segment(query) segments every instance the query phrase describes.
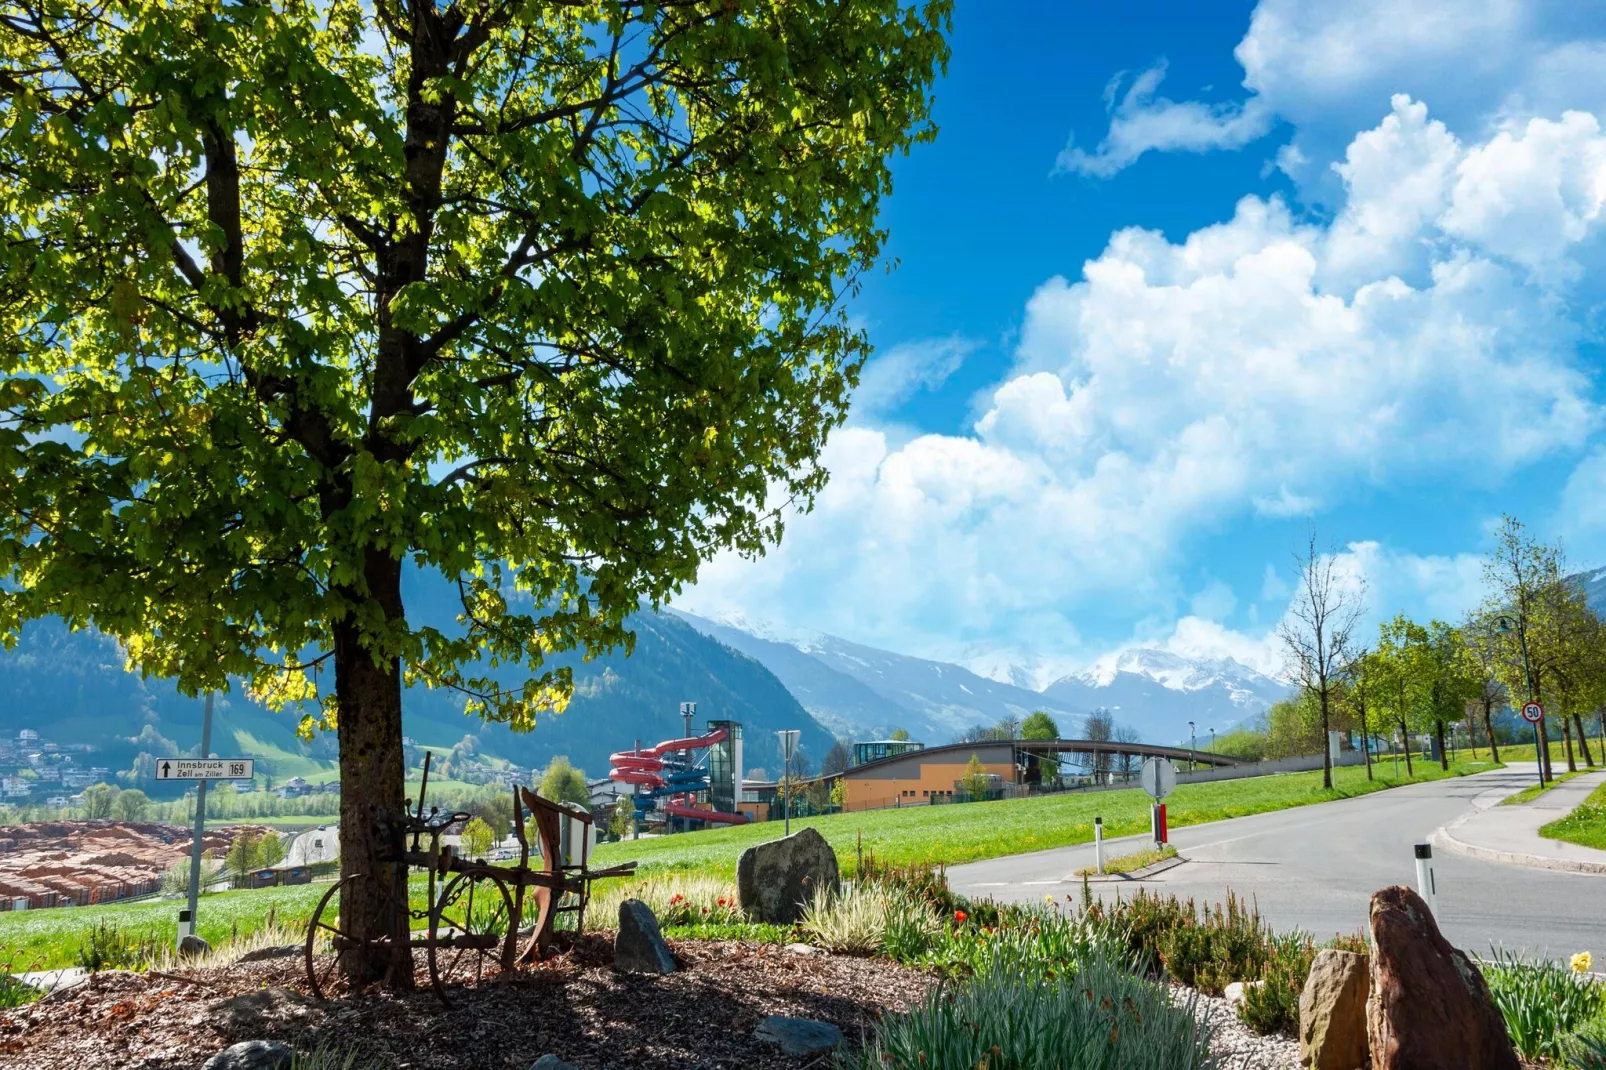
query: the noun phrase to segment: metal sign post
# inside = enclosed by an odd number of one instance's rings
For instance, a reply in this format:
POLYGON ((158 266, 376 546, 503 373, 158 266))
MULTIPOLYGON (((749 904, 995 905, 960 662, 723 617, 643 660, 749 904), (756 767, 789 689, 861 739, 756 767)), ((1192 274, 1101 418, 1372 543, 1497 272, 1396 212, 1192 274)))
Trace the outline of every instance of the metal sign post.
MULTIPOLYGON (((197 925, 198 895, 201 872, 202 843, 204 831, 207 782, 204 778, 199 781, 197 789, 197 801, 192 844, 186 918, 181 918, 177 937, 180 947, 185 937, 195 932, 197 925)), ((205 697, 200 757, 206 760, 210 754, 210 741, 214 696, 209 690, 205 697)), ((158 778, 162 780, 161 765, 168 765, 171 773, 171 762, 165 761, 158 766, 158 778)))
POLYGON ((1176 783, 1176 770, 1169 761, 1152 756, 1144 762, 1140 778, 1141 785, 1154 801, 1151 810, 1151 828, 1157 850, 1166 840, 1164 825, 1164 810, 1159 802, 1173 791, 1176 783))
POLYGON ((790 776, 790 765, 794 757, 801 730, 781 730, 776 733, 780 738, 784 766, 783 787, 783 809, 785 825, 784 835, 789 836, 790 798, 792 787, 790 776))
POLYGON ((1544 713, 1542 705, 1537 702, 1528 702, 1522 707, 1521 716, 1533 726, 1535 736, 1536 760, 1539 764, 1539 782, 1541 786, 1545 784, 1544 765, 1546 756, 1543 752, 1546 748, 1547 741, 1542 740, 1540 726, 1544 713))

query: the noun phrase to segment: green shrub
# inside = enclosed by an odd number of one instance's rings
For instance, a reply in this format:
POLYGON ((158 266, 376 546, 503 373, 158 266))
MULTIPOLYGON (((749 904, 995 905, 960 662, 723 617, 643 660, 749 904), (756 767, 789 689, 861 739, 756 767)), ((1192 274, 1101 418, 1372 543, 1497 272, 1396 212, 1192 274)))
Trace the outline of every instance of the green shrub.
POLYGON ((1191 998, 1174 1003, 1166 991, 1131 974, 1122 960, 1096 955, 1078 958, 1055 980, 1031 979, 1011 969, 1012 952, 995 944, 989 953, 997 961, 957 988, 938 986, 917 1009, 888 1017, 853 1063, 863 1070, 943 1070, 947 1068, 989 1068, 1003 1070, 1212 1070, 1220 1064, 1209 1052, 1210 1027, 1196 1018, 1191 998))
POLYGON ((989 971, 1002 968, 1022 980, 1055 979, 1092 954, 1131 963, 1124 931, 1115 924, 1083 913, 1068 913, 1049 906, 1006 905, 991 913, 993 924, 978 922, 975 916, 961 909, 939 927, 917 964, 952 978, 988 976, 989 971))
POLYGON ((1582 1030, 1593 1028, 1593 1023, 1606 1014, 1606 985, 1585 975, 1571 971, 1562 963, 1545 959, 1531 961, 1497 948, 1492 960, 1480 964, 1495 1003, 1501 1011, 1514 1046, 1525 1058, 1565 1061, 1571 1042, 1568 1038, 1582 1030))
POLYGON ((1579 1070, 1606 1070, 1606 1017, 1596 1019, 1566 1041, 1566 1058, 1568 1065, 1579 1070))
POLYGON ((110 969, 141 970, 162 957, 166 944, 153 932, 130 933, 104 921, 87 930, 78 947, 77 958, 78 965, 92 973, 110 969))

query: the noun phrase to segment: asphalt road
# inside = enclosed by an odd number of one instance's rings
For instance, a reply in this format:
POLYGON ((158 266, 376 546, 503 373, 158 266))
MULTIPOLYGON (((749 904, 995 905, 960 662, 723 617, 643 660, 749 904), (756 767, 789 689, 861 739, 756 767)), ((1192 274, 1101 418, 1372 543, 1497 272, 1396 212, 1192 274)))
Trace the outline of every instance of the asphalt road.
MULTIPOLYGON (((1471 776, 1402 787, 1355 798, 1173 830, 1171 839, 1188 862, 1143 881, 1092 884, 1099 897, 1132 896, 1139 887, 1201 901, 1219 902, 1229 889, 1254 900, 1274 929, 1299 928, 1323 938, 1364 927, 1371 893, 1389 884, 1415 885, 1414 845, 1473 806, 1473 800, 1485 792, 1513 792, 1532 783, 1532 773, 1518 767, 1471 776)), ((1585 949, 1606 960, 1606 876, 1547 871, 1435 852, 1439 926, 1454 945, 1486 955, 1492 945, 1564 956, 1585 949)), ((951 887, 970 896, 1024 902, 1081 895, 1081 880, 1072 875, 1076 869, 1093 864, 1093 846, 1086 845, 995 859, 948 869, 951 887)), ((1107 851, 1124 854, 1142 844, 1132 839, 1107 843, 1107 851)))

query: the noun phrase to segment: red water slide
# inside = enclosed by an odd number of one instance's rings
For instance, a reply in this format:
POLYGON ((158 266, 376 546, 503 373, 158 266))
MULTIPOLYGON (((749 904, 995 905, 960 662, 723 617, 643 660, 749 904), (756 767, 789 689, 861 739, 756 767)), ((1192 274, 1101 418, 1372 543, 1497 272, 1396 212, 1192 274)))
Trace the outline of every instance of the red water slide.
POLYGON ((663 741, 652 747, 614 753, 610 757, 610 763, 621 769, 634 768, 643 770, 661 767, 661 759, 664 754, 678 751, 702 749, 724 741, 728 730, 721 728, 700 737, 689 737, 663 741))

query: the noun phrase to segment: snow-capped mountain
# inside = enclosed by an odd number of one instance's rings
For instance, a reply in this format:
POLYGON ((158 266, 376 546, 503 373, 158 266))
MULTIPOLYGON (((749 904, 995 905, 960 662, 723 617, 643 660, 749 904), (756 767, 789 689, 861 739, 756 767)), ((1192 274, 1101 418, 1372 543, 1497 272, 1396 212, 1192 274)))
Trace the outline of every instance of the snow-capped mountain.
POLYGON ((1117 723, 1149 741, 1173 743, 1188 736, 1187 722, 1192 721, 1202 742, 1212 726, 1219 732, 1253 718, 1287 694, 1288 686, 1230 658, 1190 658, 1154 648, 1131 648, 1106 656, 1081 671, 1065 673, 1065 661, 978 652, 955 664, 894 653, 823 634, 790 634, 752 621, 716 621, 677 611, 691 626, 753 658, 772 672, 816 719, 837 734, 865 740, 901 727, 925 742, 945 742, 973 725, 993 725, 1007 715, 1019 719, 1040 708, 1052 714, 1066 737, 1081 734, 1086 714, 1101 707, 1111 710, 1117 723))
POLYGON ((1101 658, 1084 670, 1063 677, 1044 689, 1043 695, 1064 704, 1109 707, 1118 723, 1135 728, 1152 742, 1175 742, 1188 736, 1187 721, 1194 721, 1196 733, 1203 737, 1212 727, 1221 733, 1236 724, 1252 719, 1289 694, 1290 686, 1231 658, 1191 658, 1155 648, 1125 648, 1101 658))
POLYGON ((771 671, 816 719, 838 734, 859 739, 882 738, 896 728, 906 729, 913 738, 931 743, 947 742, 970 726, 995 724, 1007 715, 1019 719, 1040 708, 1052 713, 1066 733, 1080 729, 1079 711, 1044 696, 1036 689, 988 678, 959 665, 913 657, 866 646, 823 633, 779 639, 784 633, 768 627, 761 636, 730 620, 716 621, 676 610, 689 625, 751 657, 771 671))

